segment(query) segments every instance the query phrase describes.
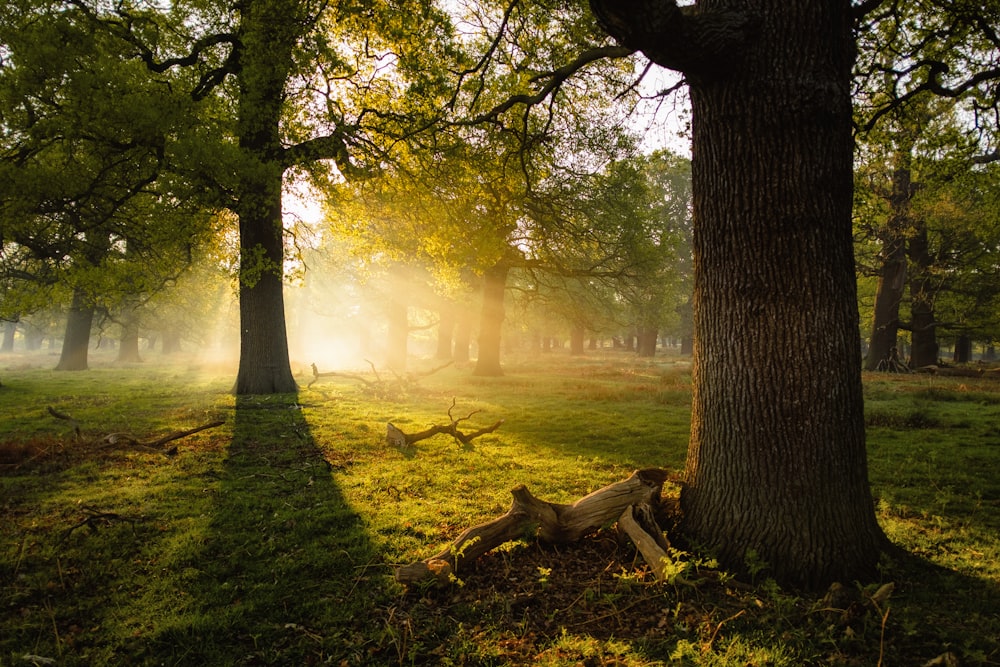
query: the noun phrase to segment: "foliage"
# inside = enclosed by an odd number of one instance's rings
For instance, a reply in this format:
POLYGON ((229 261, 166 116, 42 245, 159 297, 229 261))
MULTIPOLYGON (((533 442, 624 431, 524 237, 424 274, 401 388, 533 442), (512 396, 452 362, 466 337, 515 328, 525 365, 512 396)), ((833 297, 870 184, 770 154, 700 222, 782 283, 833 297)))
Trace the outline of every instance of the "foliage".
POLYGON ((880 585, 843 584, 852 605, 783 591, 764 578, 755 587, 717 571, 706 557, 672 552, 690 584, 654 584, 630 547, 607 532, 556 551, 527 541, 492 552, 476 568, 459 573, 462 587, 403 591, 391 581, 392 566, 435 552, 466 527, 507 511, 510 489, 523 482, 540 498, 567 502, 652 463, 676 469, 683 465, 691 387, 688 365, 678 358, 655 364, 597 355, 578 360, 525 358, 508 364, 506 377, 487 381, 446 369, 393 402, 372 400, 351 380, 333 378, 297 395, 238 400, 228 393, 230 379, 189 364, 123 371, 99 366, 86 375, 67 376, 36 368, 5 371, 0 397, 0 502, 4 515, 0 543, 0 661, 16 664, 27 654, 58 659, 61 664, 395 664, 854 665, 923 664, 948 652, 967 665, 991 665, 1000 650, 993 603, 1000 588, 1000 563, 996 431, 1000 397, 997 381, 910 376, 865 378, 872 477, 883 528, 911 554, 883 562, 883 581, 897 583, 884 619, 870 603, 880 585), (385 445, 385 421, 405 426, 432 423, 453 397, 506 422, 500 430, 463 448, 444 436, 401 450, 385 445), (97 439, 108 432, 128 432, 141 438, 217 419, 228 423, 182 441, 174 458, 111 447, 97 439), (71 414, 81 425, 83 439, 43 411, 46 404, 71 414), (96 511, 105 518, 69 532, 96 511), (906 416, 926 415, 919 425, 906 416))

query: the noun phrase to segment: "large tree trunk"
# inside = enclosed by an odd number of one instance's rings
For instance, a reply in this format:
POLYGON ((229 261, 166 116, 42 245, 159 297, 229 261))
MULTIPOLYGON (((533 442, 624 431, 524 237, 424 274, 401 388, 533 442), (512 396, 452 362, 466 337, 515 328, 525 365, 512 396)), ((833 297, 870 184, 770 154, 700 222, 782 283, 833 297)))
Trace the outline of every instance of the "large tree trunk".
POLYGON ((760 563, 780 583, 813 587, 874 576, 885 538, 877 524, 867 475, 852 233, 852 109, 850 95, 854 48, 850 0, 723 0, 701 3, 694 18, 669 2, 590 0, 603 25, 619 39, 659 63, 686 72, 692 103, 692 151, 695 351, 693 377, 692 432, 681 499, 684 531, 691 541, 717 554, 724 566, 738 571, 760 563))
POLYGON ((658 331, 657 326, 646 325, 642 325, 638 328, 637 343, 637 356, 645 358, 653 358, 657 347, 658 331))
MULTIPOLYGON (((890 199, 890 216, 881 239, 883 246, 881 255, 882 263, 875 298, 871 340, 864 367, 868 372, 891 367, 894 363, 899 325, 899 311, 906 284, 907 270, 907 250, 906 237, 909 226, 909 205, 912 194, 912 189, 909 164, 901 164, 893 171, 892 192, 890 199)), ((901 153, 896 157, 908 163, 909 153, 901 153)))
POLYGON ((88 370, 88 350, 95 309, 93 302, 83 290, 78 288, 74 290, 68 314, 60 359, 55 369, 66 371, 88 370))
POLYGON ((479 376, 503 376, 500 360, 501 352, 501 334, 505 313, 504 303, 507 277, 510 268, 506 263, 500 262, 485 271, 483 282, 483 298, 477 362, 473 374, 479 376))
POLYGON ((740 569, 755 558, 780 582, 811 587, 873 576, 885 539, 877 523, 867 475, 851 220, 853 156, 850 89, 853 43, 849 2, 758 0, 750 11, 759 17, 758 36, 749 44, 737 72, 692 83, 695 288, 695 355, 692 430, 682 501, 684 531, 692 540, 719 554, 723 564, 740 569))
POLYGON ((239 395, 295 392, 297 386, 291 371, 288 349, 282 285, 283 265, 282 184, 284 168, 281 162, 282 150, 279 129, 285 84, 291 64, 291 51, 295 43, 295 17, 287 15, 289 3, 253 0, 243 3, 240 40, 248 47, 241 51, 238 109, 238 134, 245 161, 241 174, 235 207, 239 220, 240 242, 240 359, 235 391, 239 395))

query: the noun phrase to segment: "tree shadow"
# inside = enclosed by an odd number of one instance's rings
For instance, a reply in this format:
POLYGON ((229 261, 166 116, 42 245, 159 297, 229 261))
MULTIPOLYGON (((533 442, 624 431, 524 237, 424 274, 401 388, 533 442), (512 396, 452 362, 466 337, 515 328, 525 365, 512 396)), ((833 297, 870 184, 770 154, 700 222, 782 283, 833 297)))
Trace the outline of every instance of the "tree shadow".
POLYGON ((238 397, 232 441, 221 466, 212 517, 189 576, 190 611, 160 631, 139 657, 145 660, 170 658, 184 664, 293 665, 337 663, 349 656, 357 628, 389 593, 388 569, 378 567, 378 557, 360 516, 351 508, 334 482, 331 466, 311 434, 295 395, 238 397))

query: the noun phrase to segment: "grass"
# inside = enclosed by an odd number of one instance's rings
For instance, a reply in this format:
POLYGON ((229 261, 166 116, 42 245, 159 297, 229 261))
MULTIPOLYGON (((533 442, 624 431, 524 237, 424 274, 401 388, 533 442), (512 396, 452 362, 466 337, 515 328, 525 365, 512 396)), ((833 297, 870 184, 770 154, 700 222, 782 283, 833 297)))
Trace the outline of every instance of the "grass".
POLYGON ((522 483, 545 500, 568 502, 646 466, 682 469, 689 425, 689 365, 672 357, 650 362, 594 356, 514 360, 503 378, 474 378, 466 369, 448 368, 389 398, 376 398, 355 380, 331 377, 293 395, 238 400, 228 393, 232 376, 195 365, 98 366, 84 373, 60 373, 18 362, 0 376, 0 665, 120 665, 921 665, 950 654, 963 665, 1000 665, 1000 386, 990 380, 878 375, 865 376, 870 469, 880 520, 887 533, 912 556, 884 562, 882 582, 844 582, 844 598, 819 599, 781 590, 766 580, 747 585, 716 569, 709 557, 675 553, 681 581, 654 584, 626 541, 606 530, 571 547, 548 548, 529 540, 496 550, 446 588, 403 589, 392 580, 393 567, 434 554, 467 526, 493 518, 510 508, 510 489, 522 483), (451 404, 470 430, 504 419, 502 427, 465 447, 442 435, 402 449, 385 444, 386 421, 412 432, 446 420, 451 404), (172 458, 102 441, 104 435, 123 432, 146 441, 218 419, 225 424, 178 441, 172 458), (80 425, 81 437, 45 408, 70 414, 80 425), (875 596, 880 584, 892 581, 896 587, 887 601, 875 596))

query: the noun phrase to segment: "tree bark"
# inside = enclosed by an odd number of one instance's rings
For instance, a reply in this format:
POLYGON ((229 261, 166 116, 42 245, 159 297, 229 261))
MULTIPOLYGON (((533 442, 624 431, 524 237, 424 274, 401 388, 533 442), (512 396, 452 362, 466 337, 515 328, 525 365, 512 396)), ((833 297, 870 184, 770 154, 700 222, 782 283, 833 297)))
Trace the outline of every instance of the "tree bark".
POLYGON ((570 356, 583 356, 585 353, 585 331, 583 327, 575 326, 571 329, 570 340, 570 356))
POLYGON ((238 142, 244 157, 234 209, 239 219, 240 245, 240 363, 234 391, 239 395, 295 392, 297 386, 291 371, 288 349, 282 283, 284 254, 282 217, 283 151, 279 128, 286 81, 292 64, 292 50, 296 43, 296 18, 292 4, 265 0, 252 0, 243 3, 239 38, 242 45, 238 94, 238 142))
POLYGON ((17 322, 16 320, 11 320, 4 323, 4 332, 2 345, 0 345, 0 352, 5 352, 5 353, 13 351, 17 322))
POLYGON ((956 363, 967 363, 972 361, 972 341, 970 337, 966 335, 959 335, 956 339, 953 356, 953 361, 956 363))
POLYGON ((68 314, 60 359, 55 370, 71 371, 88 370, 88 355, 89 343, 95 311, 95 307, 90 297, 82 289, 78 288, 74 290, 68 314))
POLYGON ((501 352, 501 335, 505 312, 504 303, 507 277, 509 272, 509 266, 501 261, 485 271, 483 282, 483 300, 479 335, 478 358, 473 374, 477 376, 500 376, 504 373, 500 362, 501 352))
POLYGON ((643 325, 638 328, 637 343, 637 356, 645 358, 654 358, 657 346, 658 330, 655 326, 643 325))
POLYGON ((899 312, 906 285, 907 271, 907 231, 910 226, 909 206, 913 191, 909 166, 909 152, 897 155, 897 159, 907 162, 897 167, 893 173, 890 201, 890 216, 881 239, 883 245, 882 262, 875 298, 871 337, 864 368, 869 371, 884 369, 897 358, 896 351, 899 323, 899 312))
POLYGON ((124 363, 142 362, 139 347, 139 327, 137 319, 130 313, 124 314, 125 322, 121 325, 122 327, 119 350, 116 361, 124 363))
POLYGON ((926 224, 919 220, 908 244, 908 254, 913 266, 909 285, 911 318, 911 368, 918 368, 938 363, 940 351, 937 336, 934 287, 931 278, 931 267, 934 262, 930 252, 926 224))
POLYGON ((630 46, 641 49, 656 62, 687 72, 692 106, 694 305, 695 339, 691 438, 682 493, 682 531, 693 542, 717 554, 724 567, 744 572, 750 562, 767 565, 768 573, 782 584, 812 588, 874 576, 885 538, 877 524, 867 476, 852 230, 852 109, 850 96, 854 46, 850 1, 724 0, 698 7, 694 19, 669 3, 641 0, 622 3, 591 0, 604 26, 630 46))

